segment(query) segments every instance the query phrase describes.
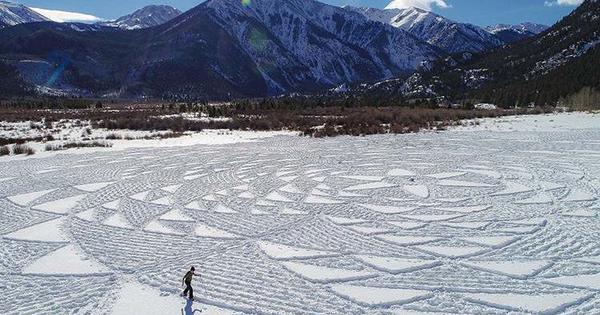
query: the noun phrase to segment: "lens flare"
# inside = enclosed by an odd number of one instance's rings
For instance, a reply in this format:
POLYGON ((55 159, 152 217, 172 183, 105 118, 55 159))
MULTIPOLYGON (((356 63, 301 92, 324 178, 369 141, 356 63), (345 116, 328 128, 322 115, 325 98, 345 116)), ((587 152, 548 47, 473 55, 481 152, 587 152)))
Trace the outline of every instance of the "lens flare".
POLYGON ((45 86, 49 87, 60 81, 61 77, 65 75, 64 74, 71 62, 71 58, 68 53, 60 51, 54 51, 48 55, 47 59, 54 65, 51 69, 48 69, 49 75, 45 84, 45 86))
POLYGON ((242 5, 248 7, 251 5, 251 0, 241 0, 242 5))
POLYGON ((64 62, 57 67, 56 68, 51 75, 45 85, 46 86, 48 87, 53 85, 56 81, 63 73, 66 67, 66 65, 64 62))

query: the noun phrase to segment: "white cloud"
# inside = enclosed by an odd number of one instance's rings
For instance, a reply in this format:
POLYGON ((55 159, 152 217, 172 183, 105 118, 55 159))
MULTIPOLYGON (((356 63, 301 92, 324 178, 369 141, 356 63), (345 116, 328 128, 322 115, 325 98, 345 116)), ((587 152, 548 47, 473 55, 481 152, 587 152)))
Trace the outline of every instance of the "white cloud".
MULTIPOLYGON (((420 8, 426 10, 431 10, 435 6, 441 8, 450 8, 451 6, 444 0, 393 0, 385 9, 401 9, 413 7, 420 8)), ((563 0, 557 0, 560 1, 565 1, 563 0)))
POLYGON ((545 4, 547 6, 576 6, 581 4, 585 0, 553 0, 551 1, 546 1, 545 4))
POLYGON ((75 22, 92 23, 105 20, 98 17, 91 15, 81 13, 64 11, 43 9, 37 8, 30 8, 34 11, 46 17, 52 21, 61 23, 68 22, 75 22))

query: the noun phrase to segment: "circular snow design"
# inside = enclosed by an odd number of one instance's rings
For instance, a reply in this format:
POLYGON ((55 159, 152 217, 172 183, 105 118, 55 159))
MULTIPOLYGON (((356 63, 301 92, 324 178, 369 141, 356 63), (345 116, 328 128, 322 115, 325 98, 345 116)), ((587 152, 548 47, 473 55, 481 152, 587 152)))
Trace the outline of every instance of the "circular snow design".
POLYGON ((178 296, 182 274, 193 264, 200 276, 194 280, 198 302, 193 305, 207 313, 322 314, 402 313, 419 312, 503 314, 507 312, 554 313, 565 311, 584 313, 599 308, 600 250, 598 192, 600 180, 600 132, 588 131, 503 133, 467 132, 315 140, 298 137, 276 137, 259 142, 207 147, 201 146, 155 149, 141 148, 83 155, 63 154, 41 159, 2 160, 0 166, 0 202, 0 313, 27 313, 34 304, 40 313, 118 313, 142 303, 147 312, 179 313, 189 306, 178 296))

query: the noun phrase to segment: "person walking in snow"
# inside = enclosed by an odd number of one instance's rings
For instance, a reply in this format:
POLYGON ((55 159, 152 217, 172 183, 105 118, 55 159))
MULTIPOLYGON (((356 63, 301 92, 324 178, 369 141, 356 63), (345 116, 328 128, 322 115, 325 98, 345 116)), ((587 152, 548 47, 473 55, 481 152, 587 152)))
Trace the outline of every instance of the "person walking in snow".
POLYGON ((191 285, 192 279, 195 274, 195 269, 192 265, 191 270, 187 272, 183 278, 182 283, 182 287, 185 283, 185 289, 183 292, 183 297, 184 295, 184 298, 189 291, 189 299, 193 301, 193 289, 191 285))

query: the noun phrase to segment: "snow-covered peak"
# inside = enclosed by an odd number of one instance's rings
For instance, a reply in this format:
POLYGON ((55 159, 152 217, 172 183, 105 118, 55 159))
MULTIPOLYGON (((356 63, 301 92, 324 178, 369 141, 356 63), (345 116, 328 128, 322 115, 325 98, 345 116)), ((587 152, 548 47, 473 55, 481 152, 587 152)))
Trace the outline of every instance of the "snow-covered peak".
POLYGON ((47 21, 48 19, 40 14, 23 5, 9 2, 5 1, 0 1, 0 28, 25 23, 47 21))
POLYGON ((479 52, 503 44, 500 40, 483 29, 474 25, 456 22, 429 11, 414 7, 403 9, 392 9, 358 8, 346 6, 345 9, 360 13, 370 20, 388 24, 394 27, 402 29, 423 40, 449 53, 467 52, 479 52))
POLYGON ((102 23, 100 25, 115 27, 130 30, 147 28, 163 24, 178 16, 183 12, 173 7, 165 5, 150 5, 136 11, 131 14, 122 17, 116 20, 102 23))
POLYGON ((536 34, 542 33, 544 31, 549 28, 547 25, 537 24, 535 23, 525 22, 518 24, 514 25, 508 24, 499 24, 494 26, 490 26, 486 27, 487 31, 493 34, 496 34, 502 31, 511 30, 523 34, 527 33, 536 34))
POLYGON ((381 9, 366 7, 356 8, 358 7, 345 6, 346 9, 361 13, 371 20, 392 25, 392 26, 408 30, 419 24, 426 23, 424 24, 438 23, 444 21, 455 23, 432 12, 421 9, 420 8, 412 7, 404 9, 381 9))
POLYGON ((428 11, 412 7, 414 8, 403 9, 391 22, 391 24, 396 27, 405 28, 403 29, 410 28, 419 27, 419 25, 433 25, 442 23, 447 24, 458 24, 453 21, 428 11))
POLYGON ((394 18, 400 14, 402 10, 400 9, 383 9, 385 10, 369 7, 355 7, 347 5, 342 7, 347 10, 357 12, 365 16, 371 20, 387 24, 390 24, 390 21, 394 20, 394 18))
POLYGON ((521 28, 523 30, 528 31, 535 34, 538 34, 543 32, 549 28, 549 26, 541 24, 526 22, 516 25, 521 28))

